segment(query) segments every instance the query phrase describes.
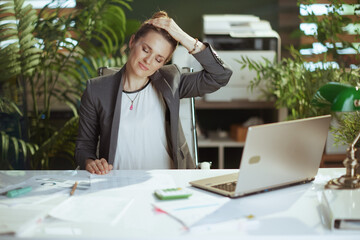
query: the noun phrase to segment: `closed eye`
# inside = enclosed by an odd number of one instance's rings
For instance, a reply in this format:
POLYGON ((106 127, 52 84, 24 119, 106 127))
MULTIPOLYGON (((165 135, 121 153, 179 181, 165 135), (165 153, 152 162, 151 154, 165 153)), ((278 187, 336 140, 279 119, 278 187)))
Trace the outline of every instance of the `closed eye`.
POLYGON ((159 63, 162 63, 163 60, 161 59, 157 59, 155 60, 159 63))

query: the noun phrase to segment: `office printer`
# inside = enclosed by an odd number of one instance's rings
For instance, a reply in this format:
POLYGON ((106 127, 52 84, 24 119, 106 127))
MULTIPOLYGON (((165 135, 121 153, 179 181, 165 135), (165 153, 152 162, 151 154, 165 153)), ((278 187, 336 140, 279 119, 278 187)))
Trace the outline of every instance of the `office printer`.
MULTIPOLYGON (((249 86, 250 82, 256 75, 256 73, 246 68, 242 70, 240 64, 235 60, 241 60, 241 57, 247 57, 258 62, 264 61, 264 58, 273 61, 279 61, 280 57, 280 37, 271 27, 268 21, 261 20, 257 17, 252 15, 203 15, 203 41, 210 43, 218 54, 233 70, 233 74, 228 85, 213 93, 205 95, 205 101, 222 101, 243 100, 256 101, 261 100, 261 93, 259 89, 250 90, 249 86)), ((187 54, 187 50, 180 45, 174 53, 172 61, 180 67, 191 67, 196 71, 202 69, 200 65, 192 55, 187 54)))

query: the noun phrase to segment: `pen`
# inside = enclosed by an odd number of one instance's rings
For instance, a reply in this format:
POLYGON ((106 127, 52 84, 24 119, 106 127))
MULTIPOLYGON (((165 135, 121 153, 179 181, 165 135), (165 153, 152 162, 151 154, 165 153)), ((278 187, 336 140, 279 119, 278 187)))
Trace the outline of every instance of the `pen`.
POLYGON ((25 194, 31 191, 32 189, 33 188, 29 186, 29 187, 20 188, 11 190, 7 192, 6 196, 10 198, 17 197, 21 195, 25 194))
POLYGON ((77 187, 78 183, 78 182, 77 180, 74 184, 70 193, 70 195, 71 197, 74 193, 77 187))
POLYGON ((179 218, 159 208, 153 204, 153 206, 155 209, 155 211, 159 212, 164 213, 171 217, 180 223, 184 228, 184 230, 188 231, 189 229, 189 228, 186 224, 185 222, 184 222, 179 218))

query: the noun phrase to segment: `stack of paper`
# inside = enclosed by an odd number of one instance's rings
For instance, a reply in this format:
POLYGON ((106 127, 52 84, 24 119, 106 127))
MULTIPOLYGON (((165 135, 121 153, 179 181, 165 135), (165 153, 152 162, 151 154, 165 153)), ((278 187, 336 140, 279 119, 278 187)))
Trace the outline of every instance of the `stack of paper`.
POLYGON ((323 213, 325 218, 331 229, 347 229, 360 230, 360 189, 356 190, 332 190, 328 189, 323 191, 323 196, 322 200, 323 204, 323 213))

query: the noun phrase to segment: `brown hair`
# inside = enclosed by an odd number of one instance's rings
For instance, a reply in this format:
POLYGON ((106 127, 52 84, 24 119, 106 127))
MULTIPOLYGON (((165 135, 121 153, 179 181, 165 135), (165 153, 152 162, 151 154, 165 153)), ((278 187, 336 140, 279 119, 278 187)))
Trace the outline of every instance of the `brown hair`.
POLYGON ((146 35, 148 32, 153 31, 154 31, 162 35, 171 45, 174 51, 178 44, 178 42, 165 30, 161 28, 156 27, 151 24, 147 23, 149 20, 159 18, 169 18, 168 14, 164 11, 159 11, 155 13, 154 13, 152 17, 148 20, 144 21, 144 23, 140 26, 139 30, 135 33, 134 38, 135 43, 139 38, 140 38, 146 35))

